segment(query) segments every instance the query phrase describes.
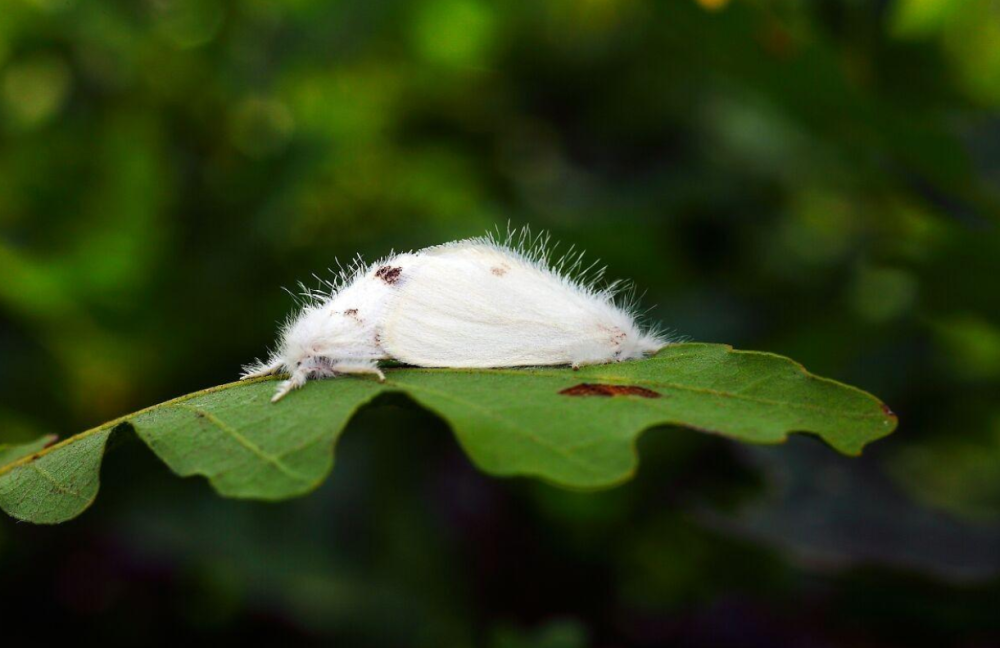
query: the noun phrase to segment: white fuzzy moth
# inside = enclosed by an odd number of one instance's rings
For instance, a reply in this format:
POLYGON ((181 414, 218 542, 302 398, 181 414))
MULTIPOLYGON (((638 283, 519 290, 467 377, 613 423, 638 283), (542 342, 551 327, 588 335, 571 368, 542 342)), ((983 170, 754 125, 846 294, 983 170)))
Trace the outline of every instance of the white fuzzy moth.
POLYGON ((636 359, 656 352, 669 342, 661 333, 639 325, 634 307, 615 301, 623 286, 619 281, 599 287, 604 271, 581 270, 582 253, 569 253, 557 262, 551 262, 547 236, 532 236, 524 229, 501 240, 490 235, 463 240, 389 257, 368 266, 358 261, 349 271, 341 271, 340 280, 319 291, 305 290, 306 303, 282 328, 278 350, 265 361, 244 368, 243 380, 287 371, 289 378, 281 383, 271 401, 277 401, 312 378, 331 377, 340 374, 371 374, 385 380, 376 362, 389 359, 422 367, 485 368, 554 365, 582 366, 636 359))

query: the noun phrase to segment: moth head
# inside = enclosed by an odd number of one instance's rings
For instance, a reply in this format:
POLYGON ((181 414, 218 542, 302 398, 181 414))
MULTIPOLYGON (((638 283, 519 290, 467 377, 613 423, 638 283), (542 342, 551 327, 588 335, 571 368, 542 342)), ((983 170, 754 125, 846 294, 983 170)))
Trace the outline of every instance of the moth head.
POLYGON ((318 369, 336 359, 345 355, 351 344, 350 327, 343 317, 337 317, 327 309, 309 306, 302 310, 295 319, 289 322, 283 331, 279 353, 287 371, 292 372, 305 364, 314 365, 318 369))

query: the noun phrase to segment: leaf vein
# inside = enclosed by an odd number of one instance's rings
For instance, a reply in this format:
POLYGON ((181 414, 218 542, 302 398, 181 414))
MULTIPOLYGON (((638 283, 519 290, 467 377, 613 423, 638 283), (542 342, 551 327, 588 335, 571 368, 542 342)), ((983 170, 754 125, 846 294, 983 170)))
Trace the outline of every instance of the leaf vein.
POLYGON ((202 417, 230 436, 246 449, 290 478, 310 484, 312 480, 287 466, 280 458, 266 452, 245 436, 210 412, 185 403, 177 403, 177 407, 188 410, 202 417))
POLYGON ((541 447, 560 456, 570 463, 596 474, 602 474, 600 467, 568 451, 564 448, 546 441, 530 430, 518 426, 500 416, 494 411, 479 404, 456 397, 452 394, 424 386, 411 383, 404 383, 399 386, 406 388, 416 387, 418 391, 424 390, 466 406, 475 409, 499 422, 509 429, 541 447))
POLYGON ((85 502, 89 502, 89 499, 78 492, 60 483, 56 477, 47 471, 37 465, 37 463, 31 463, 27 465, 35 472, 41 476, 52 485, 54 489, 61 493, 70 495, 79 499, 85 502))
MULTIPOLYGON (((629 379, 618 376, 587 375, 587 379, 611 384, 634 385, 705 394, 721 398, 728 398, 766 405, 796 409, 806 409, 840 417, 862 419, 885 418, 881 411, 858 413, 806 403, 769 399, 704 387, 697 387, 669 382, 660 382, 642 378, 629 379)), ((510 369, 479 369, 476 373, 484 373, 528 377, 541 376, 565 379, 567 374, 561 371, 527 370, 521 371, 510 369)), ((426 369, 408 369, 408 371, 422 372, 426 369)))

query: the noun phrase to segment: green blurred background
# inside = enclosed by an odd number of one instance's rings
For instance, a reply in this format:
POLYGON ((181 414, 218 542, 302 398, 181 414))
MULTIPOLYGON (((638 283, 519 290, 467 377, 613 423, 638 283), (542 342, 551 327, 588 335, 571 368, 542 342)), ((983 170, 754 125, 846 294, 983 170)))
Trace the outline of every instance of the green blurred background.
POLYGON ((474 471, 440 421, 400 399, 361 412, 341 441, 333 477, 313 496, 278 505, 219 500, 203 481, 174 479, 139 443, 122 445, 107 457, 97 504, 77 521, 49 529, 0 519, 0 621, 5 639, 58 635, 119 645, 200 640, 355 646, 574 648, 589 646, 994 646, 1000 643, 1000 7, 996 0, 513 0, 0 0, 0 442, 74 432, 167 398, 237 378, 240 364, 262 354, 294 302, 281 289, 359 253, 369 258, 516 225, 545 229, 608 263, 610 276, 636 279, 654 319, 690 338, 788 354, 814 371, 876 392, 900 415, 900 429, 856 459, 843 458, 810 437, 778 447, 748 447, 682 429, 660 429, 643 437, 640 476, 617 490, 584 496, 524 480, 492 480, 474 471))

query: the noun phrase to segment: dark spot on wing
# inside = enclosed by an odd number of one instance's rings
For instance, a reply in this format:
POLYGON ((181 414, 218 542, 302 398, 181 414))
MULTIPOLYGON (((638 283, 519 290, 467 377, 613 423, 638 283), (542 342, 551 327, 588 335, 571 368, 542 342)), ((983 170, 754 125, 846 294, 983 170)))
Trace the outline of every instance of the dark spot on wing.
POLYGON ((381 266, 383 267, 378 268, 375 275, 386 283, 390 285, 397 283, 399 281, 402 271, 402 267, 381 266))
POLYGON ((559 394, 567 396, 600 396, 604 397, 623 396, 639 396, 645 398, 660 398, 661 394, 652 390, 643 387, 631 385, 617 385, 601 384, 583 383, 560 391, 559 394))
POLYGON ((621 345, 623 341, 627 338, 627 334, 618 327, 611 327, 600 325, 599 329, 608 334, 611 342, 616 345, 621 345))
POLYGON ((494 276, 501 277, 503 276, 509 271, 510 267, 508 264, 504 263, 497 266, 493 266, 491 269, 491 272, 494 276))
POLYGON ((358 309, 352 308, 344 311, 345 316, 353 319, 360 324, 364 321, 362 319, 358 314, 358 309))

